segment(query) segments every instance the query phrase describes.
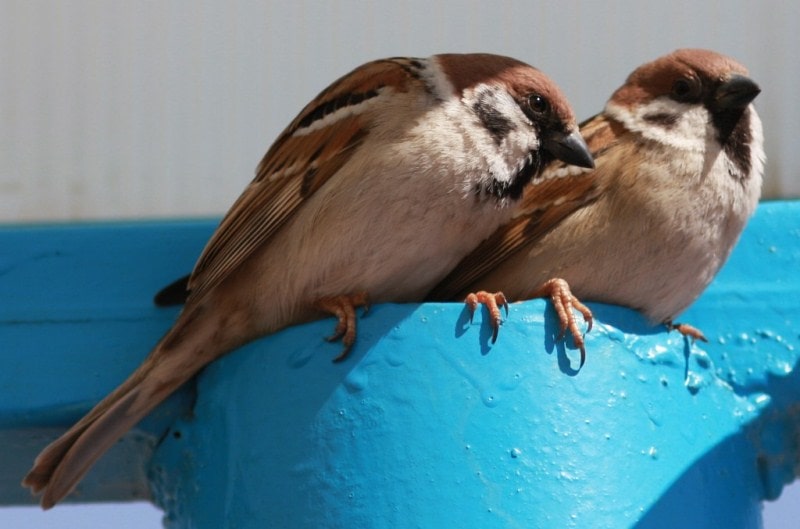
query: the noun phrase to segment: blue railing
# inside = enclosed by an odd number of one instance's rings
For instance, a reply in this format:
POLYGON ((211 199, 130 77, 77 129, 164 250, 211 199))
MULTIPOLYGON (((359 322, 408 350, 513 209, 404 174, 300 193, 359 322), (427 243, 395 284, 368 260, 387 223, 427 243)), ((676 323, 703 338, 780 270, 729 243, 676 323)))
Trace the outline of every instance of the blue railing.
MULTIPOLYGON (((340 347, 321 340, 331 331, 332 319, 295 327, 255 342, 209 366, 193 384, 163 406, 109 453, 77 489, 73 502, 149 497, 166 510, 169 527, 402 527, 629 527, 758 528, 761 523, 761 501, 777 497, 798 466, 800 379, 797 369, 800 347, 800 202, 763 203, 721 275, 681 319, 702 329, 711 342, 690 344, 679 335, 649 326, 633 311, 595 304, 596 326, 587 337, 587 364, 578 372, 578 352, 558 340, 553 310, 540 299, 513 305, 495 346, 479 314, 471 326, 460 304, 380 305, 359 321, 359 339, 350 359, 340 364, 330 363, 340 347)), ((212 221, 17 227, 0 228, 0 361, 0 501, 10 505, 33 501, 18 483, 36 452, 133 370, 170 324, 177 311, 153 308, 150 298, 157 289, 188 270, 214 226, 212 221)))

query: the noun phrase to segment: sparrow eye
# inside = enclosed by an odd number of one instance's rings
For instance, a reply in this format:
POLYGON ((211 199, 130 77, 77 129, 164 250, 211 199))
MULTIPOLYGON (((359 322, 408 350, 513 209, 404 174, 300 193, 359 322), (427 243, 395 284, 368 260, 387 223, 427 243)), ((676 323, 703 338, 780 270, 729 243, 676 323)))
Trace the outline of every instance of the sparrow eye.
POLYGON ((674 100, 681 102, 695 102, 699 101, 701 93, 701 88, 700 83, 696 78, 681 78, 675 81, 672 87, 671 96, 674 100))
POLYGON ((550 107, 549 102, 545 98, 540 95, 536 94, 532 94, 528 96, 527 103, 529 108, 533 113, 538 114, 543 114, 547 112, 550 107))

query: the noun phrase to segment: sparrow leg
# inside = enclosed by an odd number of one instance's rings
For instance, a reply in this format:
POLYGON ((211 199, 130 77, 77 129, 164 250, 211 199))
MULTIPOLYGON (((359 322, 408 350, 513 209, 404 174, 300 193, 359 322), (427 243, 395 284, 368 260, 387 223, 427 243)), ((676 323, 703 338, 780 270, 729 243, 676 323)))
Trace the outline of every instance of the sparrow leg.
POLYGON ((504 307, 507 317, 508 313, 508 303, 505 295, 501 292, 491 293, 484 291, 468 294, 465 299, 465 303, 470 313, 470 323, 472 322, 475 311, 480 304, 486 307, 489 313, 489 322, 493 330, 492 339, 492 343, 495 343, 498 336, 499 330, 502 320, 500 307, 504 307))
POLYGON ((344 347, 341 353, 332 360, 335 362, 340 362, 346 358, 355 342, 356 336, 356 325, 357 317, 355 311, 356 307, 363 306, 365 314, 369 308, 368 296, 366 292, 360 292, 355 294, 321 298, 314 304, 317 308, 336 317, 338 321, 333 334, 325 339, 331 342, 341 339, 344 347))
POLYGON ((579 328, 574 314, 575 310, 581 313, 588 326, 586 332, 592 331, 593 317, 591 310, 576 298, 572 294, 568 284, 564 279, 554 278, 547 281, 531 293, 529 297, 549 297, 553 304, 560 323, 560 331, 559 339, 563 338, 568 329, 571 334, 575 344, 580 350, 581 355, 580 368, 584 364, 586 356, 583 335, 579 328))
POLYGON ((707 343, 708 341, 702 331, 691 325, 682 323, 674 323, 670 320, 664 323, 668 331, 676 330, 685 337, 689 338, 693 341, 699 340, 707 343))

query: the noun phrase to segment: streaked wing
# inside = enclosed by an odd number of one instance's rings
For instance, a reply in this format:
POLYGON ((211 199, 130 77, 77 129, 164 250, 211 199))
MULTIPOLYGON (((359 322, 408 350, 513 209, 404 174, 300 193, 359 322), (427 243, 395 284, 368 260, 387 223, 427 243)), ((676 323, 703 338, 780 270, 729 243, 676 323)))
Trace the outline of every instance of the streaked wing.
POLYGON ((196 264, 188 284, 191 299, 198 299, 221 282, 279 230, 303 202, 332 177, 347 162, 366 136, 370 123, 368 108, 387 90, 405 90, 416 76, 404 59, 393 59, 367 63, 333 83, 302 111, 273 144, 259 165, 254 179, 230 209, 209 241, 196 264))
MULTIPOLYGON (((569 215, 597 198, 601 192, 600 183, 594 176, 597 171, 590 171, 556 162, 527 187, 512 219, 484 241, 455 267, 428 295, 428 300, 443 301, 453 300, 457 296, 464 293, 489 272, 511 256, 536 242, 569 215)), ((623 131, 622 127, 599 114, 581 123, 581 132, 596 160, 612 145, 623 131)))

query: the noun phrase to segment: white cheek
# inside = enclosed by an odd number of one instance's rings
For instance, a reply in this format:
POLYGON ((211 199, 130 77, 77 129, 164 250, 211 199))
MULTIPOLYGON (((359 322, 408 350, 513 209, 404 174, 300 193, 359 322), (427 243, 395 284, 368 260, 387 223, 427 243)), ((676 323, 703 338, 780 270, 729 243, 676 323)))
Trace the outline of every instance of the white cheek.
POLYGON ((751 178, 757 179, 758 188, 760 189, 763 171, 766 160, 766 156, 763 147, 763 133, 762 124, 758 115, 755 110, 754 106, 750 105, 749 109, 750 115, 751 131, 752 139, 751 143, 752 149, 752 160, 751 178))
POLYGON ((459 115, 463 116, 463 112, 471 107, 480 99, 489 104, 512 125, 512 129, 499 142, 486 128, 472 111, 468 110, 471 115, 464 130, 465 135, 485 163, 487 176, 499 181, 510 182, 521 168, 532 151, 538 150, 539 142, 531 123, 512 96, 506 91, 494 86, 479 85, 473 89, 465 91, 463 100, 460 104, 459 115))
POLYGON ((628 130, 641 134, 644 138, 686 151, 703 152, 707 149, 707 143, 709 139, 714 138, 714 132, 709 113, 702 105, 691 105, 679 103, 668 98, 661 97, 645 105, 639 105, 633 108, 623 107, 609 102, 606 107, 606 113, 622 122, 628 130), (677 116, 675 122, 668 125, 654 122, 645 117, 659 114, 677 116))

